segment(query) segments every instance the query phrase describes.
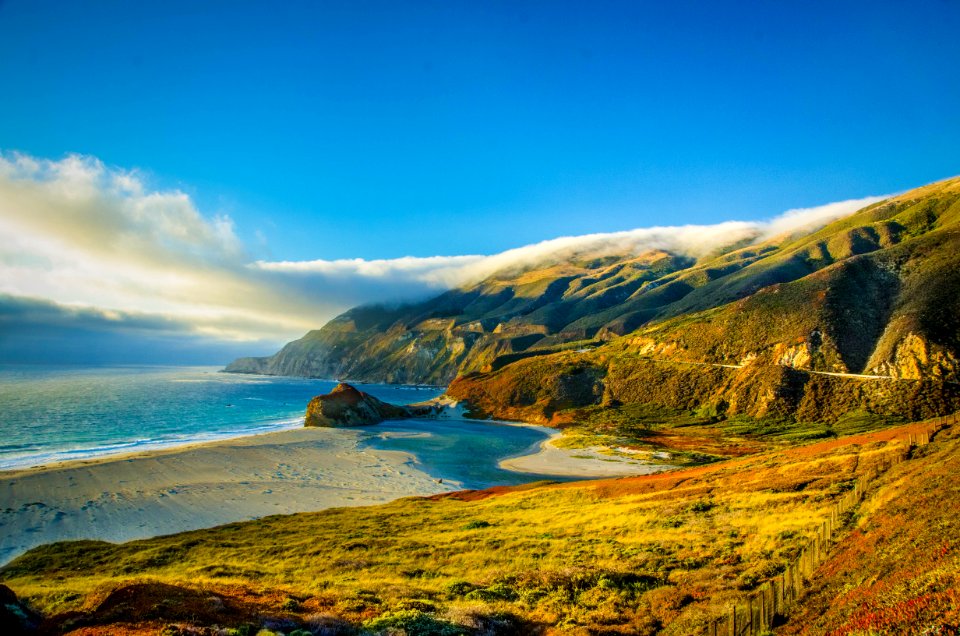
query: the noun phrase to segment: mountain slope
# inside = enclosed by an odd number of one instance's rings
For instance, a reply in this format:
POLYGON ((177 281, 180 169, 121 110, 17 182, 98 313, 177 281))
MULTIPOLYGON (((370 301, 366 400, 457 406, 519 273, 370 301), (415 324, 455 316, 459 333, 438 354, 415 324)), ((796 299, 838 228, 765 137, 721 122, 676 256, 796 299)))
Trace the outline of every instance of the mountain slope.
POLYGON ((396 307, 373 306, 354 308, 267 358, 241 358, 227 367, 227 371, 324 377, 371 381, 447 384, 459 374, 491 368, 502 355, 505 363, 520 356, 609 340, 636 331, 663 347, 693 323, 695 333, 687 334, 678 350, 700 361, 730 362, 762 354, 801 368, 956 379, 958 325, 960 178, 924 187, 874 205, 803 237, 774 237, 753 245, 735 245, 700 259, 656 250, 640 254, 616 253, 528 265, 524 271, 502 271, 478 283, 450 291, 423 302, 396 307))
POLYGON ((912 460, 896 466, 877 483, 878 489, 860 510, 855 528, 811 578, 812 588, 777 634, 833 634, 840 636, 877 633, 910 635, 958 633, 960 626, 960 529, 957 523, 960 500, 960 479, 955 468, 959 459, 956 431, 948 430, 938 436, 938 443, 916 450, 912 460))

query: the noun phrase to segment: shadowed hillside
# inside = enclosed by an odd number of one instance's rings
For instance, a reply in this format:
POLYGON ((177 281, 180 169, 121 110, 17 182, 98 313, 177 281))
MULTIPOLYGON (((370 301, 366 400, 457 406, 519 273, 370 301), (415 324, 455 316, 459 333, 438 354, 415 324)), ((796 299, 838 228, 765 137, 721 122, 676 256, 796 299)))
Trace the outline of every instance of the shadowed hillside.
POLYGON ((806 370, 888 375, 899 378, 957 380, 960 327, 960 178, 924 187, 870 206, 808 235, 771 237, 753 245, 733 245, 701 258, 658 251, 635 254, 620 253, 529 264, 523 271, 502 271, 474 285, 452 290, 425 302, 393 308, 377 306, 354 308, 268 358, 243 358, 229 365, 227 371, 310 376, 371 381, 445 384, 465 373, 494 370, 524 357, 591 348, 612 340, 621 351, 628 344, 649 357, 737 365, 752 361, 806 370))

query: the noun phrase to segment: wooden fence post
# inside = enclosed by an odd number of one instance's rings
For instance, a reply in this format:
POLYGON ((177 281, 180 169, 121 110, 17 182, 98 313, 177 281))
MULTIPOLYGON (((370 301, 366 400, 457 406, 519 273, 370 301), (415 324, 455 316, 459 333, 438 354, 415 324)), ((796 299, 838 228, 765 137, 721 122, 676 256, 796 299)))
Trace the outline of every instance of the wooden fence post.
POLYGON ((764 587, 760 589, 759 602, 759 614, 758 629, 765 629, 767 626, 766 615, 767 611, 766 596, 768 587, 764 587))
POLYGON ((773 625, 774 617, 776 613, 776 592, 775 588, 772 584, 768 589, 769 597, 767 605, 768 607, 768 622, 767 627, 769 628, 773 625))

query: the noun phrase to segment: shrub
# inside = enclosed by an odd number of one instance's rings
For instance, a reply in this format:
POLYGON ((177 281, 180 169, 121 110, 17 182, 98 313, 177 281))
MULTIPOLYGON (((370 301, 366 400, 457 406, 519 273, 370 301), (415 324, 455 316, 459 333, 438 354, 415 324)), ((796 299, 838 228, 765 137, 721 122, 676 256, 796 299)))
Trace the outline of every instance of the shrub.
POLYGON ((458 580, 450 583, 445 587, 445 591, 448 595, 457 597, 465 595, 475 589, 476 586, 466 581, 458 580))
POLYGON ((403 599, 397 603, 395 610, 417 610, 423 612, 436 612, 436 605, 431 601, 424 599, 403 599))
POLYGON ((690 510, 695 513, 702 513, 707 512, 711 510, 715 507, 715 503, 711 501, 707 500, 701 500, 697 501, 690 505, 690 510))
POLYGON ((362 626, 366 629, 377 634, 401 634, 405 636, 467 636, 469 632, 463 627, 444 620, 439 619, 432 615, 418 610, 399 610, 385 613, 376 618, 365 621, 362 626))
POLYGON ((465 525, 462 529, 469 530, 489 527, 491 525, 489 522, 482 520, 473 520, 465 525))
POLYGON ((478 600, 487 602, 505 600, 509 601, 514 600, 518 597, 517 591, 509 584, 502 582, 498 582, 486 588, 476 589, 466 594, 465 598, 469 600, 478 600))

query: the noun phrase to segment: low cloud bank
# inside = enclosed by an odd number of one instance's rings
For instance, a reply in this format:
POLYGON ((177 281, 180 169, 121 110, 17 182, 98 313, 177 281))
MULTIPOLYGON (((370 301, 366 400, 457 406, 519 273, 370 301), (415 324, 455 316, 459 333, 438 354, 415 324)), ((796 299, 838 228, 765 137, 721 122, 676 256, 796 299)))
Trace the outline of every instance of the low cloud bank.
POLYGON ((301 276, 316 275, 330 281, 339 279, 374 278, 402 282, 414 280, 433 287, 452 287, 473 283, 498 272, 575 258, 592 258, 607 255, 638 255, 651 250, 659 250, 699 258, 734 245, 768 240, 814 230, 886 197, 865 197, 808 208, 790 210, 768 221, 732 221, 711 225, 695 225, 643 228, 619 232, 560 237, 486 256, 438 256, 422 258, 410 257, 386 260, 367 260, 359 259, 270 262, 259 261, 253 265, 260 270, 301 276))
MULTIPOLYGON (((636 254, 656 249, 699 257, 731 245, 814 229, 881 199, 872 197, 789 211, 767 222, 732 221, 708 226, 657 227, 610 233, 557 238, 491 255, 476 255, 268 262, 255 260, 236 234, 229 216, 201 213, 188 195, 178 190, 154 191, 139 173, 107 166, 95 158, 75 154, 56 161, 14 153, 0 153, 0 312, 8 353, 12 333, 26 339, 30 325, 47 325, 47 339, 58 330, 89 334, 125 333, 131 338, 239 343, 248 348, 280 343, 318 326, 350 306, 369 302, 410 300, 482 279, 496 272, 575 257, 582 258, 611 254, 636 254)), ((34 330, 33 341, 42 341, 39 328, 34 330)))

